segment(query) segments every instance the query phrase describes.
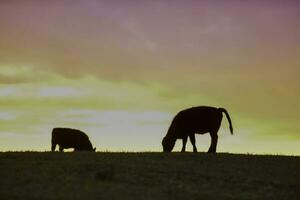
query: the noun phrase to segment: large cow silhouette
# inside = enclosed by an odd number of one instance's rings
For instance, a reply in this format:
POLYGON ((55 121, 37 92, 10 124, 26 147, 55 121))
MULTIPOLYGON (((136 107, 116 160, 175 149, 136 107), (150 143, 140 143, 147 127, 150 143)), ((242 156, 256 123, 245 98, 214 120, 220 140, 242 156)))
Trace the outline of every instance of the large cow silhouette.
POLYGON ((97 148, 93 148, 88 136, 83 132, 79 130, 67 128, 54 128, 52 131, 52 137, 51 144, 52 142, 51 149, 53 151, 55 151, 56 145, 59 145, 59 151, 63 151, 64 149, 73 148, 74 148, 74 151, 95 151, 96 149, 97 148))
POLYGON ((216 152, 218 137, 217 133, 220 127, 223 115, 221 113, 225 113, 230 126, 229 127, 232 135, 233 131, 231 120, 229 115, 227 111, 223 108, 219 108, 205 106, 201 106, 197 107, 193 107, 185 110, 180 111, 174 118, 170 126, 166 135, 162 140, 163 152, 171 152, 174 147, 175 143, 178 138, 183 140, 182 152, 185 152, 185 148, 188 136, 193 146, 193 152, 198 152, 195 144, 195 133, 202 134, 209 133, 211 137, 211 144, 208 152, 212 153, 216 152))

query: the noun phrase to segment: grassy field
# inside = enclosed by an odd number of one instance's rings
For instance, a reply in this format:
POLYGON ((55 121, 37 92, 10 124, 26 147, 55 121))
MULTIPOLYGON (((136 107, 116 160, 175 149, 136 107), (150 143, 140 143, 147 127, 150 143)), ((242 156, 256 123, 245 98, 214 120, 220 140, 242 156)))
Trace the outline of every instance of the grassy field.
POLYGON ((0 199, 123 199, 165 199, 187 199, 191 200, 196 199, 265 199, 295 199, 300 200, 300 157, 223 154, 211 155, 204 153, 173 153, 169 154, 161 153, 89 153, 85 152, 65 153, 11 152, 13 153, 0 153, 0 199))

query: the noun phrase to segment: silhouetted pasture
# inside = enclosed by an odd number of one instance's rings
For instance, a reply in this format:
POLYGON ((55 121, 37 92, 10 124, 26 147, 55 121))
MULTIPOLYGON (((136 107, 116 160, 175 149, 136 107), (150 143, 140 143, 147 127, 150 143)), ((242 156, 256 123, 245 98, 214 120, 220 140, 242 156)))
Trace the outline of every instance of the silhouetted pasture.
POLYGON ((235 154, 177 153, 168 154, 160 153, 92 153, 87 152, 53 153, 43 153, 26 152, 22 153, 0 153, 0 199, 7 199, 89 199, 152 200, 160 200, 170 199, 174 200, 193 199, 219 200, 224 199, 264 199, 280 200, 285 199, 298 200, 300 195, 300 157, 282 156, 234 155, 235 154))

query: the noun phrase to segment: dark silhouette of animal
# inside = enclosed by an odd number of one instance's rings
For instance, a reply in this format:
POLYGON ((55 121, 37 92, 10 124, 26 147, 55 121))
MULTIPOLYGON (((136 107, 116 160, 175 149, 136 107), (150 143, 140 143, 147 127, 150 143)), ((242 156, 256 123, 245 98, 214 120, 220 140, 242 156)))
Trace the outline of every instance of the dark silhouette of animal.
POLYGON ((74 151, 95 151, 96 149, 97 148, 93 148, 88 136, 83 132, 79 130, 67 128, 54 128, 52 131, 51 150, 55 152, 56 145, 59 145, 59 151, 63 151, 64 149, 73 148, 74 148, 74 151))
POLYGON ((202 134, 209 133, 211 137, 211 143, 210 147, 208 151, 210 153, 216 153, 218 137, 217 133, 220 127, 223 115, 221 114, 225 112, 225 114, 230 126, 229 127, 232 135, 233 133, 233 129, 230 117, 227 111, 223 108, 219 108, 204 106, 195 107, 189 108, 185 110, 180 111, 174 118, 170 126, 166 135, 162 140, 163 152, 171 152, 174 147, 175 143, 178 138, 183 140, 182 152, 185 152, 185 148, 188 136, 193 146, 193 152, 198 152, 195 144, 195 133, 202 134))

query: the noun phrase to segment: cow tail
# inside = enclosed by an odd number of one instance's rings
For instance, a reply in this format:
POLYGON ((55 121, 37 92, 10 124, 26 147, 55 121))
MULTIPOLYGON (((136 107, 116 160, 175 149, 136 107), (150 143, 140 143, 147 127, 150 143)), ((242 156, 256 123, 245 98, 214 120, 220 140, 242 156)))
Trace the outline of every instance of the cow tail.
POLYGON ((219 109, 223 114, 224 112, 229 123, 229 126, 231 134, 233 134, 233 129, 231 120, 229 115, 226 109, 222 108, 219 108, 219 109))
POLYGON ((55 127, 52 131, 51 137, 52 135, 52 141, 54 139, 55 135, 55 129, 56 131, 55 127))
POLYGON ((54 132, 55 134, 55 127, 52 131, 51 138, 51 151, 55 151, 56 141, 55 136, 54 132))

